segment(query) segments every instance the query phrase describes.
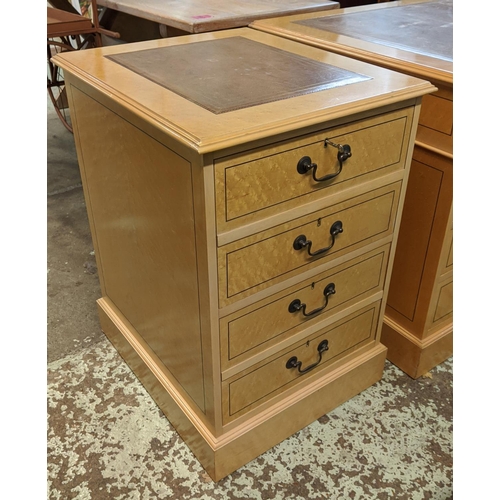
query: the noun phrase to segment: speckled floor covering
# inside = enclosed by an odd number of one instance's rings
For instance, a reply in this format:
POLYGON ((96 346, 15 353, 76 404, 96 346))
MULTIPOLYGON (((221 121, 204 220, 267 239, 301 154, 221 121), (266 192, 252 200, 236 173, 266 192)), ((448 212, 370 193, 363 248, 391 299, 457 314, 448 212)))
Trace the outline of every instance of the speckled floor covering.
POLYGON ((387 361, 382 380, 217 483, 211 480, 107 339, 48 365, 48 499, 121 499, 126 500, 179 499, 274 499, 377 499, 446 500, 452 498, 452 394, 452 358, 416 381, 387 361))

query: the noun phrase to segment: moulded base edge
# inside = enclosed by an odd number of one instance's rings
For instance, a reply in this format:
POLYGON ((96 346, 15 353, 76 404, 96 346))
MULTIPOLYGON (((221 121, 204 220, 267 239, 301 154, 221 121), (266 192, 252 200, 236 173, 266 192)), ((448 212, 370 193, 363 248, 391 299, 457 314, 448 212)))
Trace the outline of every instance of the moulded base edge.
POLYGON ((381 342, 388 348, 387 359, 413 378, 416 379, 424 374, 450 357, 453 352, 453 322, 446 324, 440 329, 422 341, 407 331, 389 317, 385 316, 381 336, 381 342))
POLYGON ((167 387, 164 380, 160 382, 143 358, 145 353, 139 354, 127 339, 134 334, 125 323, 112 310, 105 299, 99 299, 97 303, 102 330, 158 405, 167 418, 213 480, 218 481, 247 463, 309 424, 375 383, 381 379, 388 348, 378 342, 372 349, 335 370, 329 372, 314 382, 314 390, 304 390, 278 405, 275 409, 269 408, 257 418, 245 422, 229 432, 217 437, 195 419, 178 404, 178 395, 173 387, 167 387))

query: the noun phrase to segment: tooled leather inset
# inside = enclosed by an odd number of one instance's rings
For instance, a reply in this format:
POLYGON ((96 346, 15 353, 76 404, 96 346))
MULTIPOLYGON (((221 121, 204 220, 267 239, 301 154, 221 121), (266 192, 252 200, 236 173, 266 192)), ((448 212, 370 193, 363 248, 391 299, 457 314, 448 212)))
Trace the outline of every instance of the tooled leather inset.
POLYGON ((211 40, 106 56, 108 58, 179 95, 216 114, 268 103, 370 79, 371 78, 242 37, 234 37, 223 39, 211 40))
POLYGON ((419 54, 433 57, 447 61, 453 61, 453 3, 447 0, 442 1, 371 10, 362 12, 346 13, 342 15, 333 15, 300 21, 295 23, 313 28, 405 50, 419 54))

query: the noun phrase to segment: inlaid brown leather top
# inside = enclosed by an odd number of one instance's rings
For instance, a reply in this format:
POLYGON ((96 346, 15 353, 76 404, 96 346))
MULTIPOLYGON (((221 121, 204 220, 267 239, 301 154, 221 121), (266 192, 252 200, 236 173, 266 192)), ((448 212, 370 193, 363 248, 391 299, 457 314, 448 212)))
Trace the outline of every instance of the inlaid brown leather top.
POLYGON ((300 21, 296 23, 317 29, 381 44, 448 61, 453 61, 453 2, 444 0, 435 2, 400 6, 391 8, 377 9, 361 12, 327 16, 319 18, 300 21))
POLYGON ((216 114, 227 112, 289 98, 370 79, 370 77, 352 72, 242 37, 229 38, 204 41, 106 56, 110 59, 216 114))

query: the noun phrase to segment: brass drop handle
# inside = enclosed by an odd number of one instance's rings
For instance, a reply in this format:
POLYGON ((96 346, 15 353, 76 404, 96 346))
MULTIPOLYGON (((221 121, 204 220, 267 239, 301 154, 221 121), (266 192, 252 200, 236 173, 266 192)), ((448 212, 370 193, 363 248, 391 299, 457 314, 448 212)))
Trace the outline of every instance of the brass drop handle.
POLYGON ((309 317, 314 315, 323 310, 328 306, 329 298, 332 295, 336 293, 335 287, 335 283, 330 283, 324 288, 323 294, 326 299, 324 305, 309 312, 306 312, 306 304, 302 303, 300 299, 295 299, 289 304, 288 311, 291 313, 295 313, 302 310, 302 314, 306 317, 309 317))
POLYGON ((297 172, 302 175, 312 170, 312 177, 317 182, 323 182, 328 181, 338 176, 342 171, 344 162, 352 156, 351 147, 347 144, 344 145, 335 143, 325 138, 324 143, 325 148, 329 145, 337 148, 338 150, 337 158, 339 163, 339 167, 337 171, 332 174, 329 174, 322 177, 316 178, 317 164, 312 162, 311 158, 309 156, 305 156, 300 159, 297 165, 297 172))
POLYGON ((316 256, 326 252, 330 250, 334 246, 335 242, 335 237, 339 234, 343 232, 343 225, 342 221, 337 221, 333 223, 330 229, 330 234, 332 238, 332 243, 327 247, 321 249, 311 253, 312 241, 307 239, 306 235, 300 235, 294 240, 293 245, 294 250, 300 250, 307 246, 308 255, 312 256, 316 256))
POLYGON ((322 359, 323 353, 329 349, 328 344, 328 340, 324 340, 318 345, 317 349, 319 354, 319 360, 315 363, 314 363, 302 370, 302 362, 298 360, 296 356, 291 357, 286 364, 286 368, 289 369, 297 368, 300 374, 304 374, 310 371, 317 366, 318 366, 322 359))

